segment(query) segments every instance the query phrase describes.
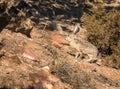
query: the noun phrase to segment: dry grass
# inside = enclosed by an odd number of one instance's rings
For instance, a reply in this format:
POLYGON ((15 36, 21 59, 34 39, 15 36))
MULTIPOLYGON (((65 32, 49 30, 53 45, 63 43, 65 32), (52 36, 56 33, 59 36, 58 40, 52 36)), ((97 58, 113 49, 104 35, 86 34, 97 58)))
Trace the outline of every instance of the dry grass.
POLYGON ((88 77, 88 74, 87 74, 81 70, 78 64, 69 60, 65 59, 57 59, 54 61, 54 65, 51 66, 52 72, 56 75, 65 83, 71 84, 69 85, 73 88, 71 89, 95 89, 95 87, 93 87, 93 84, 95 83, 91 83, 91 79, 89 75, 88 77))

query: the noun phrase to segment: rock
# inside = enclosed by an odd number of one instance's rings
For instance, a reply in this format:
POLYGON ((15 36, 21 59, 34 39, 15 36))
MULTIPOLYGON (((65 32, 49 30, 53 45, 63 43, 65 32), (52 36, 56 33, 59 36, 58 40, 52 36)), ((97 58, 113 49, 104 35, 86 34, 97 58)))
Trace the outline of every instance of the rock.
MULTIPOLYGON (((61 89, 65 88, 65 84, 62 83, 60 79, 53 75, 51 73, 49 69, 50 68, 46 66, 46 67, 41 68, 38 73, 30 74, 30 78, 33 82, 34 80, 35 85, 34 86, 38 88, 42 88, 41 87, 43 88, 52 89, 61 89)), ((69 89, 71 88, 66 88, 69 89)))
POLYGON ((101 74, 109 79, 110 79, 119 83, 119 87, 120 85, 120 75, 119 77, 120 73, 120 70, 115 69, 106 67, 105 66, 101 67, 103 66, 99 67, 98 66, 97 71, 100 75, 101 74))
POLYGON ((22 22, 21 25, 26 29, 32 29, 35 25, 36 27, 36 23, 34 22, 29 18, 26 18, 28 19, 24 19, 26 20, 22 22))
POLYGON ((54 35, 54 33, 51 37, 52 40, 57 42, 61 44, 68 45, 69 44, 67 40, 65 40, 65 38, 60 35, 54 35))
POLYGON ((5 44, 5 45, 2 50, 5 50, 5 52, 4 52, 7 57, 8 55, 12 57, 14 55, 19 55, 19 57, 22 57, 38 61, 40 61, 43 66, 44 64, 44 66, 49 64, 52 60, 52 54, 48 51, 49 50, 45 48, 46 44, 45 46, 44 43, 39 42, 32 40, 34 39, 26 38, 28 37, 20 33, 14 33, 13 31, 13 33, 10 31, 6 29, 7 30, 3 30, 1 34, 1 37, 3 38, 0 38, 5 40, 3 40, 3 44, 5 44))
POLYGON ((21 22, 17 23, 21 25, 19 26, 15 29, 15 32, 19 32, 26 35, 28 37, 30 37, 30 33, 32 29, 33 29, 36 24, 36 23, 31 20, 30 18, 26 18, 26 19, 21 20, 21 22), (23 22, 23 20, 24 20, 24 21, 23 22))
POLYGON ((29 49, 24 49, 22 55, 27 58, 38 61, 41 59, 34 53, 29 49))
POLYGON ((93 0, 97 3, 103 3, 105 1, 101 0, 93 0))
POLYGON ((80 62, 80 66, 81 70, 85 71, 86 72, 93 72, 97 71, 96 68, 96 66, 88 63, 80 62))
POLYGON ((30 31, 30 36, 32 39, 36 39, 34 40, 44 37, 41 35, 43 35, 41 31, 39 30, 41 29, 33 28, 31 32, 30 31))
POLYGON ((100 66, 93 64, 86 63, 82 62, 78 63, 80 64, 81 71, 82 70, 87 73, 92 73, 92 76, 90 75, 92 78, 92 79, 96 79, 93 81, 96 81, 96 87, 100 87, 97 89, 101 89, 103 86, 107 88, 104 89, 108 88, 113 89, 119 89, 120 85, 120 78, 119 74, 120 76, 120 71, 116 69, 110 68, 104 66, 100 66), (104 84, 103 82, 99 82, 102 81, 107 82, 104 84), (98 77, 95 77, 96 76, 98 77))
POLYGON ((54 42, 53 40, 52 45, 58 48, 61 48, 63 46, 61 44, 55 41, 54 42))
POLYGON ((52 34, 51 37, 52 41, 52 45, 53 45, 57 47, 62 47, 62 45, 68 45, 69 44, 67 40, 65 40, 65 38, 63 36, 59 35, 52 34))

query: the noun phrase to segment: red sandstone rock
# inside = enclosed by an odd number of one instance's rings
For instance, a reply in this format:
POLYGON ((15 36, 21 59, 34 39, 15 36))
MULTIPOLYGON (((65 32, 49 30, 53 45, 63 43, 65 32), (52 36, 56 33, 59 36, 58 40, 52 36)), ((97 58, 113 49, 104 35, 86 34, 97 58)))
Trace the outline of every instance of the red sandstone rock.
POLYGON ((34 60, 38 60, 37 61, 41 59, 33 52, 29 49, 24 49, 22 55, 27 58, 34 60))
POLYGON ((80 68, 85 71, 90 71, 88 72, 96 71, 96 66, 88 63, 84 63, 80 62, 80 68))
POLYGON ((58 48, 61 48, 63 46, 61 44, 55 41, 54 42, 53 40, 52 45, 58 48))
POLYGON ((52 35, 51 38, 52 40, 59 43, 59 44, 63 44, 68 45, 68 41, 66 40, 65 39, 65 38, 60 35, 52 35))

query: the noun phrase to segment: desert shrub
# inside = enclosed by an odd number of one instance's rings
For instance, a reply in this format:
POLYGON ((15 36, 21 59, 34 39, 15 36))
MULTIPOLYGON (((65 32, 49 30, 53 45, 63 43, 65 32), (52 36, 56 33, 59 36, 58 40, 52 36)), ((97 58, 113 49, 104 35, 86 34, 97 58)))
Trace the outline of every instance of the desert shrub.
POLYGON ((57 59, 54 61, 54 65, 51 66, 52 72, 59 77, 62 81, 63 82, 69 84, 71 84, 69 85, 73 88, 71 89, 95 89, 93 81, 91 84, 91 79, 89 75, 80 69, 80 68, 78 64, 66 59, 57 59))
POLYGON ((102 6, 97 6, 99 7, 95 8, 88 9, 88 11, 84 13, 83 18, 82 16, 81 20, 86 27, 87 27, 88 35, 88 40, 92 43, 97 46, 102 55, 103 58, 104 56, 105 61, 113 61, 115 62, 111 62, 110 66, 113 67, 120 68, 120 10, 117 10, 113 8, 114 9, 108 10, 106 9, 102 6), (114 65, 116 66, 113 66, 114 65))

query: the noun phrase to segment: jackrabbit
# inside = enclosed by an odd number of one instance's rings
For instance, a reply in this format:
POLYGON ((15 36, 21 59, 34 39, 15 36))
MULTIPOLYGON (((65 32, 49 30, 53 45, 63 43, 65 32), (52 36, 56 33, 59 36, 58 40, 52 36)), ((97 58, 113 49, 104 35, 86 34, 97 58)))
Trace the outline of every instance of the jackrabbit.
POLYGON ((94 45, 87 41, 82 39, 83 38, 80 38, 76 37, 77 32, 81 31, 80 30, 79 28, 75 27, 75 30, 72 32, 74 33, 66 37, 66 40, 69 41, 70 46, 74 48, 78 51, 80 55, 83 55, 84 54, 88 56, 89 58, 84 61, 91 62, 98 61, 96 60, 100 57, 98 57, 99 53, 98 50, 94 45))

